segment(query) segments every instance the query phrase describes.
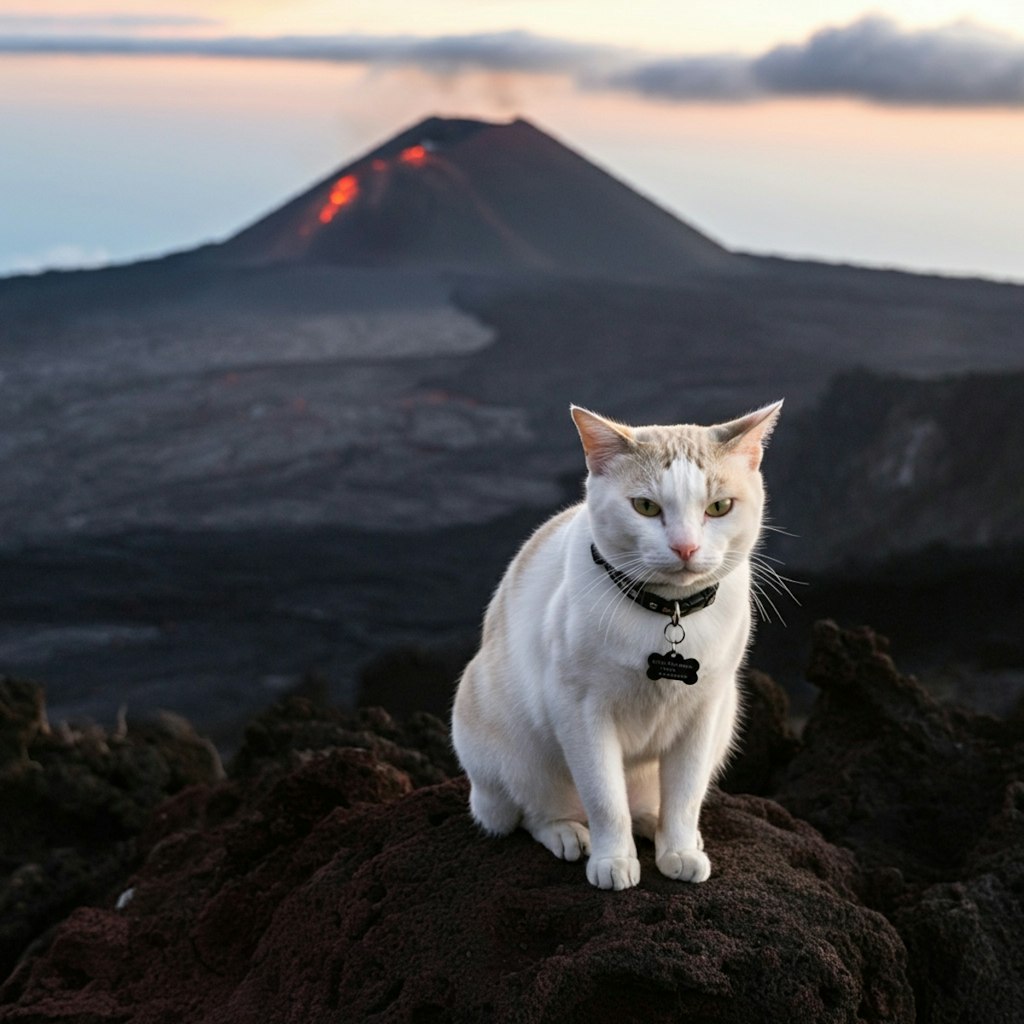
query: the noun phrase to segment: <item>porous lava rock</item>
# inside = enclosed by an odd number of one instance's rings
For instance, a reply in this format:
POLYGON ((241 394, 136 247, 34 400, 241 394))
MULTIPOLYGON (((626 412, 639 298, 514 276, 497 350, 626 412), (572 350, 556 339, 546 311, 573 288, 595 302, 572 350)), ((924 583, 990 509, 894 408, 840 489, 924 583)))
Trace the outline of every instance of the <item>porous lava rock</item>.
POLYGON ((245 731, 243 744, 231 764, 231 776, 241 781, 266 779, 287 770, 294 758, 313 751, 345 747, 364 749, 407 774, 415 787, 443 781, 461 772, 451 746, 447 723, 429 712, 413 711, 398 720, 380 706, 360 708, 352 712, 344 712, 303 696, 290 696, 251 720, 245 731))
MULTIPOLYGON (((220 786, 210 806, 203 786, 225 777, 217 750, 182 718, 166 713, 151 721, 122 723, 113 732, 96 725, 51 727, 46 715, 44 687, 29 681, 0 676, 0 979, 5 978, 25 952, 77 906, 110 905, 151 846, 168 830, 195 826, 194 815, 201 804, 211 817, 224 817, 258 800, 322 749, 343 746, 370 750, 385 763, 395 765, 415 786, 441 781, 457 770, 444 723, 428 714, 414 714, 400 724, 378 707, 346 714, 301 697, 289 697, 249 722, 245 742, 231 765, 233 784, 220 786)), ((311 812, 308 793, 288 811, 298 817, 311 812)))
POLYGON ((972 848, 1004 804, 1006 789, 1019 778, 1024 759, 1019 728, 984 715, 939 705, 915 679, 899 674, 888 652, 888 641, 868 629, 843 631, 828 621, 816 625, 808 677, 821 691, 803 732, 802 748, 792 761, 776 796, 796 815, 810 822, 832 840, 852 848, 864 863, 896 867, 910 879, 958 878, 972 848))
MULTIPOLYGON (((998 720, 939 705, 893 665, 881 636, 824 622, 816 628, 809 676, 821 691, 799 742, 787 728, 785 703, 770 680, 752 672, 747 679, 746 750, 705 804, 701 827, 715 868, 709 882, 696 886, 671 882, 656 871, 651 844, 640 843, 641 884, 618 894, 589 887, 582 866, 558 861, 521 831, 503 840, 481 836, 467 813, 467 784, 452 758, 443 722, 426 714, 399 723, 377 708, 346 715, 294 696, 252 722, 226 780, 191 785, 156 808, 135 843, 145 860, 116 892, 74 912, 21 961, 0 990, 0 1021, 262 1022, 379 1021, 728 1021, 987 1022, 1024 1020, 1024 718, 998 720)), ((0 738, 15 755, 35 735, 24 714, 0 738)))
POLYGON ((198 736, 186 721, 171 715, 109 732, 97 726, 52 728, 47 719, 43 686, 30 681, 0 676, 0 977, 5 977, 28 944, 78 905, 101 899, 137 864, 136 838, 148 822, 152 809, 185 786, 216 780, 223 772, 212 744, 198 736))
POLYGON ((799 742, 790 724, 789 701, 786 692, 769 675, 749 668, 741 680, 741 715, 736 749, 720 782, 721 787, 730 793, 771 794, 799 746, 799 742))
POLYGON ((408 776, 365 750, 343 748, 315 753, 269 789, 256 805, 217 820, 226 785, 179 797, 191 807, 153 847, 122 908, 77 910, 59 930, 48 953, 23 967, 3 989, 2 1021, 264 1022, 389 1021, 677 1021, 912 1021, 913 1007, 902 941, 884 917, 860 905, 853 892, 854 861, 769 800, 716 793, 705 813, 704 832, 717 870, 701 887, 671 882, 657 873, 649 844, 642 848, 641 887, 622 893, 601 892, 587 885, 581 865, 560 862, 521 832, 503 841, 482 837, 467 815, 464 778, 412 791, 408 776))
POLYGON ((792 760, 774 796, 796 816, 814 825, 830 840, 852 851, 861 867, 864 899, 894 922, 908 947, 919 1021, 967 1024, 1024 1020, 1024 723, 1017 715, 1004 721, 937 703, 917 681, 898 672, 888 652, 888 641, 867 628, 845 632, 829 621, 816 624, 808 677, 821 691, 802 736, 802 748, 792 760))

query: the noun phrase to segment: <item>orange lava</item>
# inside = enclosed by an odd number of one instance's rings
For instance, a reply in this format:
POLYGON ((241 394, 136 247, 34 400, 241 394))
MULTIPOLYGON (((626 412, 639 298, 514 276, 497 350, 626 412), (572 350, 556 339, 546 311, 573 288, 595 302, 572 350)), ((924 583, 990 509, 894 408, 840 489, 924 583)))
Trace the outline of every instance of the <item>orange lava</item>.
POLYGON ((355 175, 346 175, 339 179, 334 185, 327 201, 320 210, 318 216, 321 223, 328 224, 342 207, 349 204, 359 195, 359 183, 355 175))
POLYGON ((427 158, 427 149, 422 145, 417 145, 404 149, 399 156, 399 160, 404 163, 415 165, 423 164, 427 158))

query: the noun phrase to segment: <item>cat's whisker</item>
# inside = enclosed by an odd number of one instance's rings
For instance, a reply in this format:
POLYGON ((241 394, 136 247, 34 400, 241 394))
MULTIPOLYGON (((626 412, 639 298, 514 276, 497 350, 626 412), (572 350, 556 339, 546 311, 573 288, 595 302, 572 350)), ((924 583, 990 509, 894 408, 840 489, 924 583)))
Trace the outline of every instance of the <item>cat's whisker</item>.
POLYGON ((783 528, 762 522, 762 529, 775 533, 797 539, 799 539, 800 535, 791 532, 783 528))
MULTIPOLYGON (((756 591, 767 603, 775 613, 779 620, 783 626, 787 625, 786 621, 770 596, 766 590, 756 582, 752 582, 752 593, 756 591)), ((766 623, 771 621, 770 617, 766 615, 765 619, 766 623)))
POLYGON ((792 591, 784 581, 777 577, 774 578, 765 576, 758 575, 759 581, 770 588, 778 595, 785 595, 797 605, 802 607, 802 602, 798 599, 792 591))
MULTIPOLYGON (((631 557, 626 556, 616 568, 628 575, 632 576, 635 570, 646 566, 646 561, 640 555, 631 557)), ((595 590, 599 589, 607 583, 606 576, 602 572, 578 592, 577 597, 581 599, 587 597, 595 590)), ((616 587, 616 593, 620 595, 616 587)))
POLYGON ((770 591, 774 594, 780 597, 785 594, 792 597, 790 593, 784 590, 768 578, 754 574, 752 580, 756 581, 762 592, 766 593, 770 591))
MULTIPOLYGON (((637 556, 626 555, 618 558, 616 567, 625 571, 641 563, 641 559, 637 556)), ((587 586, 581 593, 587 593, 591 590, 601 586, 605 580, 605 576, 601 573, 597 573, 587 586)))
POLYGON ((605 642, 607 642, 610 634, 611 627, 615 618, 615 614, 621 605, 626 599, 624 594, 616 590, 616 593, 608 596, 605 601, 597 623, 597 631, 601 632, 603 629, 605 642))
MULTIPOLYGON (((763 622, 771 622, 772 618, 765 606, 766 602, 773 609, 778 617, 785 624, 780 613, 761 584, 760 567, 751 560, 751 582, 750 597, 757 610, 758 616, 763 622)), ((726 575, 742 562, 743 557, 735 553, 728 553, 723 561, 721 572, 722 577, 726 575)))
MULTIPOLYGON (((783 564, 781 560, 772 558, 756 551, 748 554, 751 579, 751 598, 759 618, 765 622, 773 621, 772 611, 777 619, 785 625, 785 620, 771 594, 787 596, 799 606, 800 603, 787 584, 806 585, 801 581, 790 579, 781 575, 771 563, 773 561, 783 564)), ((743 556, 730 552, 725 557, 719 569, 714 575, 719 579, 723 578, 744 561, 743 556)))
POLYGON ((780 619, 784 618, 774 604, 773 595, 780 598, 785 594, 791 597, 793 596, 772 584, 772 582, 761 577, 752 577, 752 586, 757 586, 759 592, 774 608, 780 619))
POLYGON ((758 595, 758 588, 755 584, 751 589, 751 598, 757 609, 759 618, 766 622, 771 622, 770 617, 766 611, 758 595))
POLYGON ((784 560, 768 555, 761 551, 755 548, 750 554, 751 561, 760 565, 767 570, 781 579, 787 582, 802 585, 808 585, 807 582, 783 576, 773 565, 785 566, 784 560))
MULTIPOLYGON (((616 611, 622 601, 628 600, 625 596, 617 587, 612 587, 597 609, 598 614, 597 629, 599 633, 604 627, 606 641, 616 611)), ((631 576, 633 570, 645 565, 645 560, 638 555, 628 556, 620 559, 621 571, 631 576)), ((603 573, 582 590, 579 597, 585 597, 608 581, 603 573)), ((650 577, 646 576, 645 584, 650 577)))
POLYGON ((598 621, 597 628, 598 632, 603 632, 603 638, 606 643, 609 641, 612 626, 614 622, 619 609, 628 599, 621 592, 610 598, 606 603, 605 608, 598 621))
MULTIPOLYGON (((603 613, 599 622, 599 630, 607 615, 607 626, 605 629, 605 639, 607 642, 613 620, 613 613, 623 604, 628 603, 629 599, 626 594, 616 587, 616 595, 607 607, 606 611, 603 613)), ((646 588, 653 577, 655 571, 649 570, 637 580, 642 588, 646 588)), ((642 560, 638 559, 639 564, 644 564, 642 560)))
POLYGON ((767 577, 779 580, 784 579, 775 568, 770 564, 762 561, 755 556, 751 556, 750 563, 753 570, 767 577))
POLYGON ((765 584, 780 594, 784 593, 798 605, 802 604, 793 593, 788 584, 801 585, 807 585, 805 581, 800 581, 783 576, 773 567, 757 560, 757 556, 752 556, 751 561, 752 574, 765 584))

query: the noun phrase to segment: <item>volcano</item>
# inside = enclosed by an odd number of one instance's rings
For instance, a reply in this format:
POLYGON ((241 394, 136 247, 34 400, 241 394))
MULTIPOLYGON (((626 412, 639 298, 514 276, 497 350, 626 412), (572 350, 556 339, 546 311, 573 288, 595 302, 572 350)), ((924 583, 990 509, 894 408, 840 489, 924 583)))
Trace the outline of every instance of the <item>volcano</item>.
POLYGON ((737 259, 719 245, 528 122, 519 119, 506 124, 432 117, 406 130, 354 162, 343 167, 219 246, 218 255, 250 264, 301 262, 356 266, 444 266, 649 279, 671 279, 700 270, 721 271, 737 259))

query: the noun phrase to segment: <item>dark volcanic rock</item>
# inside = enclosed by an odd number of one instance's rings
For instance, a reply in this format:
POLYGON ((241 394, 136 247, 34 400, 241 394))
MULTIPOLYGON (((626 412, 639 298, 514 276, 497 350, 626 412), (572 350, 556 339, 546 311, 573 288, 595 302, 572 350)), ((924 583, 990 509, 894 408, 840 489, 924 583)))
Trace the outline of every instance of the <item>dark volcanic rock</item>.
MULTIPOLYGON (((252 721, 231 772, 238 783, 221 787, 211 806, 196 785, 224 777, 216 750, 185 721, 169 715, 110 733, 96 726, 52 729, 47 720, 42 686, 0 676, 0 975, 5 977, 28 946, 77 906, 109 901, 119 893, 143 854, 169 830, 195 826, 200 807, 207 818, 224 817, 274 792, 287 799, 287 780, 296 772, 301 780, 319 751, 340 747, 365 748, 416 786, 441 781, 457 770, 444 722, 420 713, 399 724, 379 708, 348 715, 315 705, 307 699, 290 698, 252 721)), ((328 809, 342 799, 346 785, 333 780, 323 783, 328 809)), ((317 805, 304 790, 301 804, 291 810, 295 817, 314 813, 317 805)))
MULTIPOLYGON (((825 622, 817 628, 810 677, 822 691, 799 744, 785 726, 785 704, 771 680, 752 672, 748 680, 747 753, 736 760, 725 785, 761 788, 768 796, 713 791, 701 821, 715 871, 703 886, 680 885, 657 873, 650 844, 641 843, 642 884, 624 893, 600 892, 586 884, 582 865, 559 862, 522 832, 498 841, 481 836, 467 815, 465 778, 455 777, 444 723, 425 714, 402 724, 375 708, 350 717, 293 697, 253 722, 226 781, 191 786, 160 806, 138 842, 145 858, 119 899, 77 909, 21 963, 0 990, 0 1021, 335 1021, 504 1021, 605 1020, 981 1022, 1019 1020, 1024 1006, 1024 720, 1001 721, 939 706, 912 680, 898 674, 881 640, 868 630, 845 632, 825 622)), ((31 714, 0 730, 10 751, 32 740, 31 714)), ((31 691, 8 703, 36 708, 31 691)))
POLYGON ((351 713, 324 706, 303 697, 290 697, 253 719, 246 728, 244 743, 231 765, 231 777, 243 780, 264 779, 288 771, 290 762, 314 752, 343 747, 364 749, 408 775, 413 785, 422 786, 442 781, 461 772, 451 747, 447 724, 428 712, 415 712, 399 722, 381 707, 361 708, 351 713))
POLYGON ((820 829, 830 840, 849 846, 866 865, 894 865, 910 880, 958 879, 989 822, 999 815, 1024 766, 1023 738, 1011 724, 937 704, 914 678, 900 675, 887 652, 888 642, 867 629, 846 633, 828 621, 817 624, 809 677, 822 691, 803 732, 803 749, 792 761, 776 797, 793 813, 820 829))
POLYGON ((0 676, 0 976, 5 976, 28 944, 78 905, 102 899, 137 865, 135 838, 145 826, 155 805, 187 785, 215 780, 222 773, 216 751, 185 722, 172 716, 110 734, 97 727, 52 729, 47 721, 41 685, 0 676))
POLYGON ((730 793, 770 794, 798 748, 799 743, 789 723, 789 701, 785 691, 767 675, 756 670, 747 670, 741 682, 742 710, 739 736, 736 742, 736 751, 719 785, 730 793))
MULTIPOLYGON (((717 861, 713 880, 697 888, 670 882, 657 873, 649 845, 642 852, 644 878, 638 890, 612 895, 587 886, 581 866, 561 863, 522 833, 502 841, 479 835, 466 813, 467 784, 461 779, 409 793, 409 778, 365 751, 345 749, 315 755, 275 786, 257 806, 220 823, 173 832, 157 844, 133 882, 134 897, 123 910, 80 910, 61 927, 48 954, 7 982, 5 1021, 57 1019, 159 1021, 464 1021, 645 1020, 911 1021, 914 1015, 901 940, 884 918, 860 906, 853 894, 854 861, 776 805, 759 798, 717 795, 706 810, 705 835, 717 861)), ((219 798, 216 787, 207 791, 201 818, 219 798)))
POLYGON ((887 641, 866 629, 846 633, 830 622, 818 623, 809 676, 822 692, 803 733, 803 745, 774 796, 794 814, 818 827, 831 841, 852 849, 865 872, 865 896, 894 922, 907 944, 920 1021, 982 1022, 1024 1019, 1024 764, 1024 724, 1018 718, 1004 721, 938 705, 914 679, 900 676, 887 653, 887 641))
POLYGON ((362 706, 382 706, 401 716, 422 710, 449 719, 457 683, 465 666, 475 653, 478 638, 474 632, 468 642, 441 646, 405 646, 392 649, 374 658, 363 667, 360 673, 358 700, 362 706))

